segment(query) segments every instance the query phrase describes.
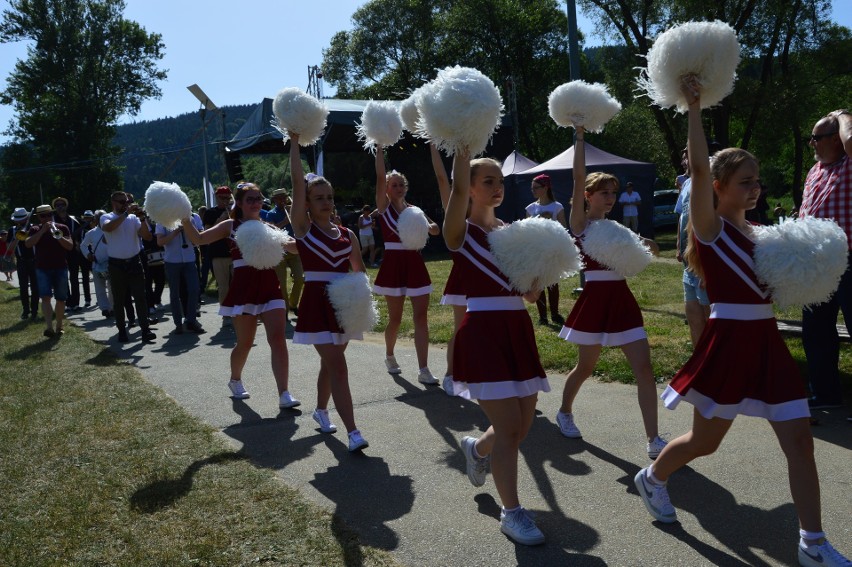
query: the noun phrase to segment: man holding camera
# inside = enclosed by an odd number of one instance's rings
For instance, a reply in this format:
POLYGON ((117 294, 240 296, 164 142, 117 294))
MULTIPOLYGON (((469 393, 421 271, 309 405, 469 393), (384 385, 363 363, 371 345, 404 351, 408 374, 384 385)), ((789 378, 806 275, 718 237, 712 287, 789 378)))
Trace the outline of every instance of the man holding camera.
POLYGON ((118 191, 111 195, 112 212, 101 215, 100 226, 107 236, 109 260, 109 273, 112 289, 116 325, 118 330, 118 342, 125 343, 129 341, 123 306, 128 295, 133 298, 139 319, 142 341, 151 342, 157 337, 150 329, 150 323, 147 317, 148 311, 145 285, 144 270, 140 256, 141 248, 140 237, 148 241, 152 238, 144 213, 137 205, 128 206, 128 196, 124 192, 118 191))
POLYGON ((68 269, 67 254, 74 246, 68 227, 53 221, 54 211, 50 204, 37 207, 34 214, 41 224, 32 226, 29 230, 25 244, 26 248, 35 248, 35 263, 37 284, 46 326, 44 336, 50 338, 64 334, 63 326, 65 306, 69 293, 68 269), (51 303, 51 297, 55 298, 55 310, 51 303), (55 330, 53 325, 54 313, 56 321, 55 330))

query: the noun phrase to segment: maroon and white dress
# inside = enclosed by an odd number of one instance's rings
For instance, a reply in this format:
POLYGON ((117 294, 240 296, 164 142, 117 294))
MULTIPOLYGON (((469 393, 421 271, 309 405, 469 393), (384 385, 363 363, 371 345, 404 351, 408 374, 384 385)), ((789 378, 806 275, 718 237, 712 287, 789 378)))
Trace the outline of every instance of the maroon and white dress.
POLYGON ((582 251, 585 231, 575 238, 584 267, 585 282, 583 290, 558 335, 567 341, 581 345, 619 346, 647 338, 641 311, 624 277, 597 262, 582 251))
POLYGON ((453 263, 439 304, 443 305, 466 306, 467 302, 466 292, 464 290, 464 283, 457 265, 458 261, 458 252, 450 252, 451 258, 453 263))
POLYGON ((507 278, 497 267, 489 247, 486 230, 467 221, 464 243, 457 251, 456 265, 466 286, 467 310, 456 336, 453 362, 455 394, 468 399, 490 400, 529 396, 541 391, 550 392, 549 383, 540 362, 532 323, 521 296, 511 288, 507 278))
POLYGON ((221 304, 218 312, 219 316, 259 315, 264 312, 276 309, 286 309, 286 305, 283 299, 278 278, 274 269, 259 269, 249 266, 243 258, 234 236, 243 222, 236 218, 232 225, 232 230, 228 241, 230 253, 233 263, 233 277, 227 295, 221 304))
POLYGON ((389 203, 387 208, 378 216, 384 242, 385 250, 380 268, 373 286, 374 293, 389 296, 407 296, 411 297, 431 294, 432 289, 431 280, 420 251, 403 248, 399 234, 397 225, 400 213, 396 211, 392 203, 389 203))
POLYGON ((346 334, 337 321, 334 309, 326 293, 326 286, 330 282, 349 273, 350 269, 350 256, 352 251, 351 234, 349 230, 341 226, 336 226, 336 234, 332 235, 327 234, 313 223, 303 237, 295 239, 304 271, 305 282, 299 305, 299 316, 292 341, 297 344, 329 344, 342 345, 353 339, 359 340, 363 338, 363 333, 346 334))
POLYGON ((753 258, 754 242, 723 218, 722 231, 713 241, 704 243, 696 238, 698 255, 703 269, 707 292, 711 305, 711 315, 690 359, 674 377, 662 396, 665 406, 673 410, 682 399, 689 402, 706 418, 733 419, 739 414, 765 418, 772 421, 782 421, 810 416, 802 377, 777 328, 770 297, 755 275, 753 258))

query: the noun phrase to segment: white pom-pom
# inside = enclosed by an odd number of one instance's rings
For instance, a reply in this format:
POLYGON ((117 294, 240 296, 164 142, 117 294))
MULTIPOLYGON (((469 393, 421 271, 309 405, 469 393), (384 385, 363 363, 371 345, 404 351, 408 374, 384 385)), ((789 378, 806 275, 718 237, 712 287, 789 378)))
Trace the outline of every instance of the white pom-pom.
POLYGON ((417 90, 415 98, 420 117, 417 130, 419 136, 427 139, 450 156, 466 148, 472 157, 484 151, 494 131, 499 125, 503 107, 499 92, 492 81, 476 69, 455 66, 446 68, 438 73, 437 78, 417 90))
POLYGON ((399 140, 402 134, 402 122, 397 105, 390 101, 369 101, 361 115, 361 122, 356 129, 359 140, 364 141, 364 148, 373 153, 377 144, 387 147, 392 146, 399 140))
POLYGON ((583 250, 589 257, 625 278, 634 276, 646 268, 653 258, 651 252, 638 235, 629 229, 614 221, 605 219, 590 222, 584 232, 584 237, 582 243, 583 250))
POLYGON ((188 197, 177 184, 154 181, 146 191, 144 198, 144 209, 148 216, 157 224, 161 225, 170 230, 177 228, 180 224, 182 219, 190 217, 192 213, 192 206, 188 197))
POLYGON ((404 127, 408 131, 414 135, 417 131, 417 126, 420 119, 420 115, 416 105, 415 95, 417 91, 415 91, 412 95, 401 103, 399 109, 399 114, 404 127))
POLYGON ((577 125, 582 126, 589 132, 601 132, 605 124, 621 110, 621 104, 610 95, 605 85, 598 83, 590 84, 580 80, 576 80, 560 85, 550 93, 548 103, 550 116, 559 126, 566 127, 577 125))
POLYGON ((495 260, 502 273, 506 275, 514 289, 522 293, 544 289, 557 283, 561 279, 577 273, 582 268, 579 252, 572 238, 559 222, 543 218, 534 217, 517 221, 503 228, 490 232, 488 236, 489 245, 495 260))
POLYGON ((789 219, 777 225, 754 227, 756 245, 754 249, 754 268, 759 280, 767 286, 775 303, 780 307, 807 306, 828 301, 839 286, 840 279, 846 269, 848 246, 846 234, 834 220, 809 217, 799 219, 789 219))
POLYGON ((287 87, 278 92, 273 103, 273 112, 277 122, 272 124, 284 135, 284 139, 286 143, 290 131, 299 134, 299 146, 311 146, 321 137, 326 125, 326 119, 329 112, 325 105, 314 97, 295 87, 287 87))
POLYGON ((663 108, 675 106, 681 114, 688 110, 687 102, 681 90, 682 77, 694 74, 701 87, 701 108, 708 108, 716 105, 733 90, 737 67, 740 60, 740 48, 735 31, 726 22, 714 21, 710 22, 689 22, 672 28, 658 36, 647 55, 648 69, 643 69, 638 80, 639 91, 644 91, 653 103, 663 108))
POLYGON ((244 260, 248 265, 257 269, 264 269, 273 268, 281 262, 284 252, 282 246, 288 239, 286 232, 279 230, 264 222, 255 220, 242 222, 237 228, 235 238, 238 247, 244 260))
POLYGON ((429 222, 424 212, 419 208, 415 206, 408 206, 399 216, 397 223, 397 228, 403 248, 409 250, 420 250, 425 247, 428 240, 429 222))
POLYGON ((357 335, 370 330, 378 323, 378 312, 367 275, 363 272, 350 272, 344 276, 333 280, 326 287, 326 292, 335 311, 335 315, 339 325, 347 335, 357 335))

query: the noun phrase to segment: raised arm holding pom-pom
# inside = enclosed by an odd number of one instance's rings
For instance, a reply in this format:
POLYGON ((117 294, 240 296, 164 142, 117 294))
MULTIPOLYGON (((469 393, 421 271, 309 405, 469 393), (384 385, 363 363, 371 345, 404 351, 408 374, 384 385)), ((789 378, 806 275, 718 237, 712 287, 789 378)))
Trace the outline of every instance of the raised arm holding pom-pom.
POLYGON ((800 565, 849 565, 848 561, 828 543, 822 530, 819 489, 807 400, 799 371, 778 331, 769 295, 762 287, 754 271, 755 242, 750 224, 745 220, 745 211, 755 206, 760 193, 759 168, 756 158, 743 149, 729 148, 717 153, 711 166, 701 119, 701 88, 694 76, 683 79, 682 90, 688 105, 688 147, 692 179, 690 219, 693 224, 687 256, 691 267, 703 274, 712 308, 711 315, 690 359, 674 377, 662 396, 666 407, 674 409, 682 400, 694 406, 692 430, 668 443, 652 466, 640 471, 634 480, 649 513, 657 520, 668 523, 676 522, 676 512, 669 499, 666 484, 673 473, 697 457, 715 452, 738 414, 767 418, 787 460, 790 487, 801 530, 797 552, 800 565))

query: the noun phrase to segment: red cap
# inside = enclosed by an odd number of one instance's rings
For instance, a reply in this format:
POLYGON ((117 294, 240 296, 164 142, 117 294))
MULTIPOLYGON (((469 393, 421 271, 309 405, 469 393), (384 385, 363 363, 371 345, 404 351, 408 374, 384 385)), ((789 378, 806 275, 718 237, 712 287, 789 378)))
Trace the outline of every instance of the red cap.
POLYGON ((229 187, 225 186, 221 186, 216 189, 215 194, 218 195, 226 194, 228 195, 232 195, 231 189, 229 187))

